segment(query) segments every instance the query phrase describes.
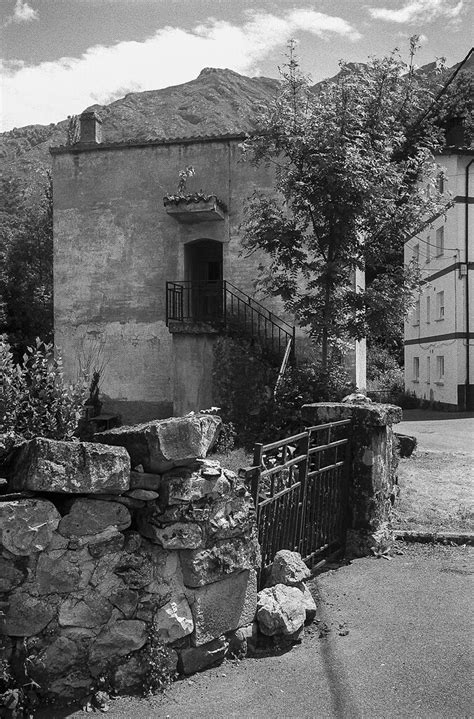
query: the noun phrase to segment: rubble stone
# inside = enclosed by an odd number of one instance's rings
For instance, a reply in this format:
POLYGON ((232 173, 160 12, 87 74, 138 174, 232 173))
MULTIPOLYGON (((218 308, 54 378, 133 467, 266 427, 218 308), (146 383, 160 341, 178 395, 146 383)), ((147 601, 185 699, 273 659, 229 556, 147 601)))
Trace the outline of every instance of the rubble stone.
POLYGON ((90 628, 102 626, 109 620, 112 612, 112 605, 107 599, 97 594, 90 594, 78 599, 73 597, 67 598, 61 605, 59 611, 59 624, 62 626, 67 626, 86 627, 90 628))
POLYGON ((180 661, 179 665, 180 669, 185 675, 189 675, 210 667, 222 661, 226 656, 229 644, 223 635, 203 646, 188 648, 181 651, 180 656, 180 661))
POLYGON ((41 438, 36 438, 23 445, 16 456, 12 476, 12 488, 18 490, 28 489, 33 491, 88 494, 107 493, 120 493, 129 489, 130 479, 130 460, 126 451, 119 447, 112 448, 108 446, 87 442, 70 442, 41 438))
POLYGON ((81 537, 85 535, 91 535, 100 533, 109 527, 114 527, 118 530, 123 530, 130 526, 131 522, 131 518, 130 513, 126 507, 119 503, 93 499, 78 499, 74 501, 68 514, 61 519, 58 529, 59 533, 68 537, 81 537))
POLYGON ((184 584, 188 587, 197 587, 221 580, 227 575, 243 570, 252 570, 257 569, 260 563, 260 549, 256 538, 252 538, 221 542, 209 548, 185 551, 181 551, 180 556, 184 584))
MULTIPOLYGON (((204 476, 198 471, 194 471, 189 468, 184 467, 182 468, 176 468, 164 474, 162 478, 160 497, 162 503, 168 506, 181 503, 198 501, 204 497, 217 498, 229 494, 231 488, 231 484, 222 471, 219 468, 217 476, 204 476)), ((214 467, 212 471, 218 471, 214 467)))
POLYGON ((20 567, 15 563, 13 559, 8 559, 0 556, 0 593, 9 592, 13 589, 21 584, 26 579, 26 569, 20 567))
POLYGON ((53 504, 47 500, 35 499, 24 499, 16 501, 0 502, 0 543, 14 555, 29 555, 44 550, 50 542, 54 531, 57 527, 61 518, 59 513, 53 504))
POLYGON ((104 664, 116 657, 124 656, 131 652, 138 650, 146 643, 147 639, 146 625, 143 621, 137 620, 120 620, 104 628, 91 647, 89 658, 92 665, 96 665, 93 669, 100 671, 104 664))
POLYGON ((96 434, 93 439, 105 444, 125 447, 130 455, 133 466, 141 464, 147 473, 160 474, 167 471, 175 466, 184 466, 194 462, 196 458, 200 457, 204 458, 216 439, 222 421, 216 416, 195 414, 184 417, 153 421, 131 427, 120 427, 96 434))
POLYGON ((156 526, 147 521, 146 517, 140 518, 139 516, 138 521, 140 530, 143 535, 153 541, 168 549, 194 549, 202 546, 203 542, 203 534, 202 529, 198 524, 192 523, 182 523, 178 522, 164 527, 156 526))
POLYGON ((130 490, 143 489, 153 491, 159 491, 161 483, 161 474, 155 474, 135 471, 131 471, 130 478, 130 490))
POLYGON ((253 621, 255 615, 257 600, 257 583, 256 572, 247 570, 231 574, 224 579, 186 592, 194 620, 195 629, 192 639, 193 644, 197 646, 204 644, 227 632, 249 624, 253 621))
POLYGON ((188 602, 184 596, 182 596, 173 601, 170 601, 156 612, 153 625, 155 631, 165 644, 171 643, 189 634, 193 631, 194 625, 190 608, 188 602))
POLYGON ((277 634, 292 635, 303 627, 306 619, 306 610, 301 590, 296 587, 291 587, 281 584, 264 589, 258 593, 257 618, 260 630, 263 634, 271 636, 277 634))
POLYGON ((27 637, 37 634, 46 627, 53 618, 56 612, 55 605, 50 602, 35 598, 24 592, 16 591, 9 598, 9 605, 3 618, 3 622, 0 614, 1 629, 0 633, 9 636, 14 636, 27 637))
POLYGON ((277 584, 284 584, 288 586, 295 586, 308 579, 311 575, 310 571, 303 561, 299 553, 288 550, 279 550, 276 554, 272 565, 269 586, 273 586, 277 584))

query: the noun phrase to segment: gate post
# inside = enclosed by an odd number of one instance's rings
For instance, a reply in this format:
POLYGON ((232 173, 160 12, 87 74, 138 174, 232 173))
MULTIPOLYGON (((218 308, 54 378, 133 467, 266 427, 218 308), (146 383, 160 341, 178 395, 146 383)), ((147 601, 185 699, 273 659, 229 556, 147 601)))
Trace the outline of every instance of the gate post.
POLYGON ((363 556, 369 553, 372 548, 381 549, 393 536, 390 523, 395 494, 397 458, 394 448, 392 425, 402 420, 402 409, 396 406, 385 404, 376 404, 368 400, 364 402, 321 403, 304 405, 302 409, 303 418, 306 423, 314 425, 346 419, 351 419, 352 431, 348 488, 348 508, 346 556, 363 556))

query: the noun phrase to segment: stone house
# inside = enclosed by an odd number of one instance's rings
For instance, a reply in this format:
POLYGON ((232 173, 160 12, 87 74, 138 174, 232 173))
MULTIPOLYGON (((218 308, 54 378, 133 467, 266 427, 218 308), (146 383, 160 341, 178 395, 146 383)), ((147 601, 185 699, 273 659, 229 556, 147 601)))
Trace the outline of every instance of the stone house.
POLYGON ((473 273, 474 241, 472 229, 474 221, 473 210, 473 172, 474 148, 455 143, 455 137, 437 160, 443 172, 440 176, 441 189, 451 193, 453 204, 445 216, 438 216, 418 235, 410 239, 405 246, 405 263, 414 260, 419 263, 423 284, 413 311, 406 321, 404 337, 405 351, 405 388, 421 399, 438 403, 446 409, 459 410, 474 410, 474 349, 473 345, 474 299, 473 273))
POLYGON ((101 387, 105 412, 120 413, 125 423, 176 415, 212 406, 213 345, 226 317, 241 322, 263 342, 270 341, 279 361, 295 331, 277 300, 265 299, 265 307, 255 300, 255 282, 262 255, 242 256, 239 226, 242 221, 244 201, 255 190, 267 191, 272 187, 272 171, 242 162, 240 147, 244 134, 178 139, 105 143, 101 141, 101 122, 94 112, 81 115, 79 143, 52 149, 54 194, 54 307, 55 341, 63 354, 66 376, 75 379, 81 356, 94 364, 94 355, 99 351, 106 366, 101 387), (203 190, 203 196, 195 202, 164 203, 163 196, 176 192, 179 172, 191 165, 197 174, 188 182, 187 191, 203 190))

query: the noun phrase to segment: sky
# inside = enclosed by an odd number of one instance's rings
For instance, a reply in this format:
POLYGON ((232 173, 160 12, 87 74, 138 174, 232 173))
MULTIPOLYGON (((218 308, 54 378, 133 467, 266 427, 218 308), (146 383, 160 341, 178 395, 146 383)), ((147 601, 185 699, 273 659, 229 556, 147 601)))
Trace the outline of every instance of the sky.
POLYGON ((287 40, 295 37, 302 69, 315 82, 337 74, 339 59, 361 63, 371 55, 382 56, 397 48, 406 58, 409 36, 419 34, 422 46, 416 62, 423 64, 445 56, 448 65, 459 62, 471 48, 474 23, 474 0, 275 0, 0 0, 0 132, 30 124, 49 124, 79 113, 92 103, 106 104, 130 92, 157 89, 195 79, 203 67, 229 68, 244 75, 278 77, 278 66, 283 64, 287 40))

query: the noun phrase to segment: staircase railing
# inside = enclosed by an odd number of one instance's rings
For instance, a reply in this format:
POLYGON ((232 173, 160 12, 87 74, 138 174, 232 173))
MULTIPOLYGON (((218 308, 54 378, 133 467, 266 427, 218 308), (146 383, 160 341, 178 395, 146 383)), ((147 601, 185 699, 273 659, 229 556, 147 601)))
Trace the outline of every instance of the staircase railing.
POLYGON ((230 332, 242 332, 259 342, 265 348, 282 359, 288 350, 289 358, 294 357, 295 343, 295 328, 291 325, 270 311, 260 303, 227 281, 204 282, 188 281, 168 281, 166 288, 166 316, 167 326, 170 322, 191 323, 205 323, 230 332))

